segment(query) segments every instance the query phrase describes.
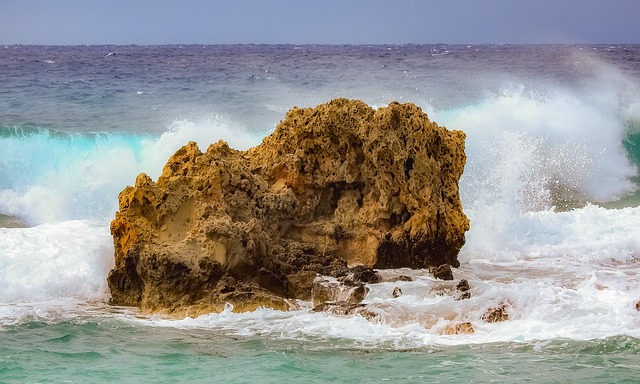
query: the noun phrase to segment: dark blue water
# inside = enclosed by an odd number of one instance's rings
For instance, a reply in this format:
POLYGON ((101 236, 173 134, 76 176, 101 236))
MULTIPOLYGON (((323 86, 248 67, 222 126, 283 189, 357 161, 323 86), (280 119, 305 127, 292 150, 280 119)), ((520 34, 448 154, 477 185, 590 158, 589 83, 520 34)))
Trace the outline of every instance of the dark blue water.
POLYGON ((265 131, 272 127, 292 105, 312 106, 336 97, 360 98, 373 105, 388 104, 392 100, 407 101, 444 110, 475 102, 515 85, 524 87, 528 93, 545 95, 551 86, 579 90, 602 87, 603 66, 614 65, 620 75, 638 79, 639 46, 454 46, 432 45, 382 46, 239 46, 7 46, 0 50, 0 69, 4 82, 0 94, 0 121, 4 126, 27 125, 66 131, 132 131, 161 133, 175 120, 214 113, 231 117, 246 129, 265 131))

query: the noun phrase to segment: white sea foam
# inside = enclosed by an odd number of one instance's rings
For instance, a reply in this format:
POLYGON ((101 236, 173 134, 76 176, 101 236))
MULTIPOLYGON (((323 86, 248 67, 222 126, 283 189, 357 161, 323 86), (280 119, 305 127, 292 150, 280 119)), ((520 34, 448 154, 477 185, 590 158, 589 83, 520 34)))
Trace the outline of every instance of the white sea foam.
POLYGON ((436 295, 433 288, 443 283, 430 278, 425 271, 412 271, 414 282, 383 283, 370 286, 371 291, 364 302, 368 304, 370 311, 380 315, 380 319, 369 321, 359 316, 339 316, 311 312, 308 307, 297 311, 285 312, 261 309, 251 313, 232 313, 230 307, 222 313, 178 320, 158 318, 127 317, 126 321, 148 326, 217 330, 240 336, 259 335, 269 337, 330 342, 354 343, 362 347, 416 348, 431 345, 440 345, 547 340, 560 338, 589 339, 620 335, 640 337, 640 320, 634 305, 638 297, 637 265, 600 267, 597 271, 588 263, 586 267, 550 268, 543 262, 533 268, 525 263, 493 263, 468 263, 455 272, 455 277, 468 279, 472 288, 470 299, 457 301, 452 297, 436 295), (509 317, 508 321, 489 323, 482 320, 483 314, 489 309, 504 304, 509 317), (445 327, 469 321, 475 330, 474 334, 443 335, 445 327), (394 286, 401 286, 403 296, 394 299, 391 294, 394 286))
MULTIPOLYGON (((464 209, 472 223, 459 258, 463 264, 454 277, 469 279, 472 298, 460 301, 433 293, 434 280, 424 271, 398 271, 413 276, 414 281, 373 285, 365 302, 381 317, 376 321, 311 312, 308 303, 299 311, 281 312, 264 309, 251 313, 235 314, 229 310, 192 319, 172 320, 102 310, 100 305, 93 307, 100 316, 114 316, 128 322, 150 326, 213 329, 240 335, 259 335, 306 340, 348 340, 360 345, 412 348, 426 345, 541 340, 556 338, 588 339, 617 335, 640 337, 640 318, 634 304, 640 297, 640 208, 606 209, 593 205, 562 212, 553 206, 565 201, 594 202, 614 200, 636 188, 630 179, 637 171, 626 157, 622 143, 628 131, 639 129, 640 107, 634 90, 613 79, 614 87, 583 96, 560 89, 537 95, 515 86, 480 103, 447 111, 428 111, 431 119, 450 128, 466 131, 468 164, 460 184, 464 209), (480 319, 488 308, 505 304, 510 317, 508 322, 486 323, 480 319), (440 335, 447 325, 470 321, 476 332, 470 335, 440 335), (404 293, 395 299, 390 295, 396 284, 404 293)), ((23 217, 35 228, 0 229, 0 303, 0 325, 28 319, 52 319, 86 312, 82 303, 107 300, 106 278, 114 259, 107 224, 117 208, 117 194, 142 171, 157 179, 168 157, 188 141, 197 141, 201 150, 222 138, 240 150, 256 145, 261 138, 241 131, 233 121, 214 117, 197 120, 178 120, 160 137, 110 134, 57 136, 47 131, 4 139, 0 153, 0 212, 23 217), (65 219, 93 219, 99 224, 65 219)))
POLYGON ((43 301, 62 298, 89 300, 104 300, 107 294, 106 287, 106 275, 113 266, 113 249, 108 227, 81 221, 70 221, 56 224, 45 224, 30 228, 0 228, 0 302, 7 303, 43 301))
POLYGON ((441 113, 436 112, 434 119, 449 128, 463 130, 467 135, 466 149, 468 162, 460 182, 465 208, 473 208, 498 202, 512 205, 509 209, 516 211, 547 209, 555 204, 552 193, 564 194, 566 198, 595 202, 615 200, 635 190, 636 186, 629 179, 638 172, 634 165, 630 163, 623 146, 623 141, 628 132, 627 120, 619 116, 618 99, 592 100, 578 97, 566 91, 555 91, 545 95, 529 95, 522 89, 506 91, 479 104, 441 113))

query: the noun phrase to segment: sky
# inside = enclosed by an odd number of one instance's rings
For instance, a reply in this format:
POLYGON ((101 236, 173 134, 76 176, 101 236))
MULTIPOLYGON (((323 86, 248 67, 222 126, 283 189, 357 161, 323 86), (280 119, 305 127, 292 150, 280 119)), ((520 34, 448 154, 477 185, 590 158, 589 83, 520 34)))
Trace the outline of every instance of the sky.
POLYGON ((640 43, 640 0, 279 0, 45 0, 0 0, 0 44, 40 44, 47 45, 104 44, 281 44, 398 44, 421 43, 479 44, 579 43, 640 43))

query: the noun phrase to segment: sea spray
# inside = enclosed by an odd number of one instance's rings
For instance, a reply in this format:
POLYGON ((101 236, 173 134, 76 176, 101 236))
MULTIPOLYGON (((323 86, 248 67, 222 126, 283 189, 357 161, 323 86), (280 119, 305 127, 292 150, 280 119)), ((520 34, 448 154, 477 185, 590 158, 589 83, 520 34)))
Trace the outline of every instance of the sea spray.
POLYGON ((80 221, 69 221, 56 224, 44 224, 29 228, 0 228, 0 303, 35 302, 64 298, 71 299, 102 301, 107 299, 106 275, 113 266, 113 250, 111 237, 106 226, 80 221))
POLYGON ((238 148, 247 148, 258 143, 259 139, 230 126, 223 118, 215 118, 199 121, 176 121, 159 137, 120 133, 69 133, 40 128, 0 127, 3 139, 0 143, 0 196, 0 212, 18 217, 32 225, 78 219, 109 221, 117 209, 117 195, 127 185, 131 185, 140 172, 145 172, 155 179, 159 176, 166 161, 175 151, 189 141, 197 141, 203 148, 219 140, 225 140, 238 148))
POLYGON ((634 191, 636 187, 631 180, 638 170, 631 164, 623 146, 623 141, 628 133, 625 121, 620 120, 613 105, 596 105, 575 95, 556 93, 543 97, 533 97, 520 91, 497 95, 478 104, 436 114, 449 128, 456 129, 466 126, 468 162, 461 183, 463 198, 469 208, 494 202, 508 203, 510 199, 515 199, 515 208, 521 211, 547 209, 552 206, 575 201, 601 202, 614 200, 634 191))

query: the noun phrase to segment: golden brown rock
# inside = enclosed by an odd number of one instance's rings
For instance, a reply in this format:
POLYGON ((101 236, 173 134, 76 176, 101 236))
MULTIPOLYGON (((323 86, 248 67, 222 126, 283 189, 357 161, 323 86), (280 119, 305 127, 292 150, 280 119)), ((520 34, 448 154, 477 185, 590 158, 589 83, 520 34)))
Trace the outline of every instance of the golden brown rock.
POLYGON ((443 335, 467 334, 473 334, 475 331, 471 323, 469 322, 464 322, 460 323, 451 324, 447 325, 442 332, 443 335))
POLYGON ((432 123, 416 105, 393 103, 376 111, 360 101, 337 99, 315 108, 294 108, 263 143, 247 151, 233 150, 224 141, 211 145, 204 153, 191 141, 170 158, 156 183, 144 174, 139 175, 134 186, 125 188, 119 196, 120 207, 111 225, 114 242, 116 264, 108 278, 113 304, 138 306, 147 311, 208 311, 232 303, 236 310, 267 306, 282 309, 290 307, 290 299, 307 299, 309 286, 316 274, 338 277, 348 274, 347 264, 378 268, 402 267, 423 268, 445 264, 458 266, 457 254, 464 243, 464 234, 469 226, 459 201, 458 182, 465 164, 464 133, 449 130, 432 123))
POLYGON ((505 321, 509 320, 509 316, 506 308, 506 304, 502 304, 494 308, 489 308, 482 317, 482 320, 486 322, 491 323, 505 321))

